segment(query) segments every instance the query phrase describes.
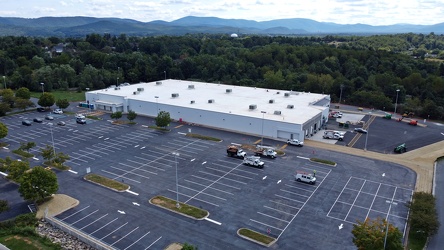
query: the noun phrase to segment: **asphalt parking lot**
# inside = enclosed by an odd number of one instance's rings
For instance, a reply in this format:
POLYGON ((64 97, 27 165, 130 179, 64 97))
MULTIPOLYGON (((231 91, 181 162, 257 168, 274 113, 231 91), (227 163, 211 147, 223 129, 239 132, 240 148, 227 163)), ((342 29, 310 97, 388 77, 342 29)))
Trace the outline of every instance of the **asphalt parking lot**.
MULTIPOLYGON (((41 164, 40 148, 52 144, 51 129, 56 150, 69 154, 71 158, 67 163, 71 168, 70 172, 57 172, 60 186, 59 192, 72 196, 80 201, 80 205, 57 216, 58 219, 116 249, 162 249, 173 242, 188 242, 202 249, 257 249, 261 246, 236 236, 237 229, 245 227, 278 238, 272 249, 287 249, 291 246, 303 244, 305 248, 318 249, 333 248, 354 249, 351 232, 353 224, 368 218, 385 217, 404 233, 407 214, 405 204, 410 200, 416 177, 415 173, 398 165, 307 147, 285 147, 285 156, 273 160, 265 158, 265 169, 257 169, 242 165, 242 160, 227 157, 225 151, 230 143, 251 144, 257 141, 257 137, 238 134, 201 127, 171 123, 171 132, 165 133, 146 128, 154 122, 151 118, 137 117, 137 125, 112 125, 107 114, 102 121, 88 120, 86 125, 77 124, 73 116, 63 115, 55 116, 54 124, 60 120, 66 121, 66 126, 49 125, 48 121, 30 126, 21 125, 21 119, 30 119, 41 114, 30 112, 0 119, 11 129, 4 141, 10 143, 9 148, 0 150, 1 157, 11 156, 10 150, 18 147, 20 142, 34 141, 38 146, 31 151, 37 155, 31 162, 33 166, 41 164), (196 221, 150 205, 147 200, 160 194, 210 211, 208 220, 196 221), (82 180, 88 168, 93 172, 129 184, 132 188, 127 192, 118 193, 82 180), (296 182, 293 176, 297 171, 312 173, 316 170, 317 181, 315 185, 296 182), (187 132, 196 133, 221 138, 222 142, 205 141, 184 136, 187 132), (311 156, 334 161, 339 164, 334 167, 308 161, 311 156)), ((371 125, 367 148, 371 149, 373 126, 380 122, 375 120, 371 125)), ((264 144, 280 147, 282 142, 265 139, 264 144)), ((410 129, 420 129, 406 125, 410 129)))

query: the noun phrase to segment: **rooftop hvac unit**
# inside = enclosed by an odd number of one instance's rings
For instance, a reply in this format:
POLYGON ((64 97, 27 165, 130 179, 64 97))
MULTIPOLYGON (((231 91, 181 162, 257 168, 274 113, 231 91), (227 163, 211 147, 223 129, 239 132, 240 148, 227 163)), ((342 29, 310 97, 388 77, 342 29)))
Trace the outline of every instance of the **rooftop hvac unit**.
POLYGON ((274 99, 270 99, 269 102, 270 104, 275 102, 274 99))
POLYGON ((162 85, 162 82, 161 81, 157 81, 156 84, 157 85, 162 85))
POLYGON ((194 89, 195 88, 194 85, 188 85, 188 89, 194 89))
POLYGON ((281 111, 274 111, 274 114, 277 115, 281 115, 281 111))
POLYGON ((137 88, 137 91, 141 92, 144 91, 144 88, 137 88))
POLYGON ((210 99, 209 98, 208 103, 214 103, 215 102, 214 99, 210 99))
POLYGON ((226 93, 231 93, 232 91, 232 89, 226 89, 226 93))
POLYGON ((191 100, 190 104, 194 104, 196 102, 193 100, 191 100))
POLYGON ((172 98, 176 98, 180 96, 179 95, 178 93, 172 93, 172 98))
POLYGON ((280 94, 279 90, 276 94, 280 94))
POLYGON ((116 87, 113 89, 117 90, 120 90, 120 87, 116 87))
POLYGON ((252 105, 249 105, 249 109, 251 110, 255 110, 257 107, 258 106, 254 104, 250 104, 252 105))
POLYGON ((289 97, 290 95, 290 93, 286 92, 288 93, 284 93, 285 98, 286 97, 289 97))
POLYGON ((289 109, 293 109, 294 107, 294 105, 287 105, 288 110, 289 109))
POLYGON ((133 95, 137 95, 138 93, 139 92, 135 91, 134 90, 133 95))

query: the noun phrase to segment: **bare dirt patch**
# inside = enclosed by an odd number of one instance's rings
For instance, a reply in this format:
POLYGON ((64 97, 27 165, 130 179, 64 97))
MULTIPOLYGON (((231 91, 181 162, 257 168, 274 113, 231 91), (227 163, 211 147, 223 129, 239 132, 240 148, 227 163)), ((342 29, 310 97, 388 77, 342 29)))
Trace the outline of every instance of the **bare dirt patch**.
POLYGON ((39 205, 36 217, 40 219, 43 218, 46 208, 48 212, 48 215, 53 216, 57 215, 72 208, 77 206, 80 202, 78 200, 66 195, 62 194, 55 194, 52 199, 40 205, 39 205))

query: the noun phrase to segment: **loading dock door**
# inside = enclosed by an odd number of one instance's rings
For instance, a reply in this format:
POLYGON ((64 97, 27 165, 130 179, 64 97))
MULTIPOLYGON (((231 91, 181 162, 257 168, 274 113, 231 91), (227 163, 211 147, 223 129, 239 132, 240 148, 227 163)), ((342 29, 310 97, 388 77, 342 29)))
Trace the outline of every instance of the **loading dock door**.
POLYGON ((277 138, 285 139, 285 140, 294 138, 298 138, 298 135, 297 134, 293 135, 293 133, 286 131, 278 130, 277 133, 277 138))

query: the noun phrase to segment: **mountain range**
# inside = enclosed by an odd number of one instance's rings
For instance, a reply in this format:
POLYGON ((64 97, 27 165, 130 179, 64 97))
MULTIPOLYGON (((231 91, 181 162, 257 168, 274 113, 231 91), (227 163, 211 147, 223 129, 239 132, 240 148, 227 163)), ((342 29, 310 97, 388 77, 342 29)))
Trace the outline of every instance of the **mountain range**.
POLYGON ((222 34, 230 34, 235 33, 241 35, 247 34, 268 35, 292 35, 296 36, 319 35, 332 35, 336 34, 347 35, 363 35, 409 33, 418 33, 427 34, 431 33, 444 34, 444 23, 429 25, 400 24, 381 26, 375 26, 363 24, 339 24, 328 22, 319 22, 314 20, 301 18, 281 19, 266 21, 257 21, 241 19, 225 19, 214 17, 203 17, 189 16, 169 22, 159 20, 148 22, 142 22, 130 19, 83 17, 56 17, 24 18, 0 17, 0 36, 39 36, 76 37, 94 33, 102 34, 107 33, 114 35, 124 34, 132 36, 177 35, 197 33, 222 34))

